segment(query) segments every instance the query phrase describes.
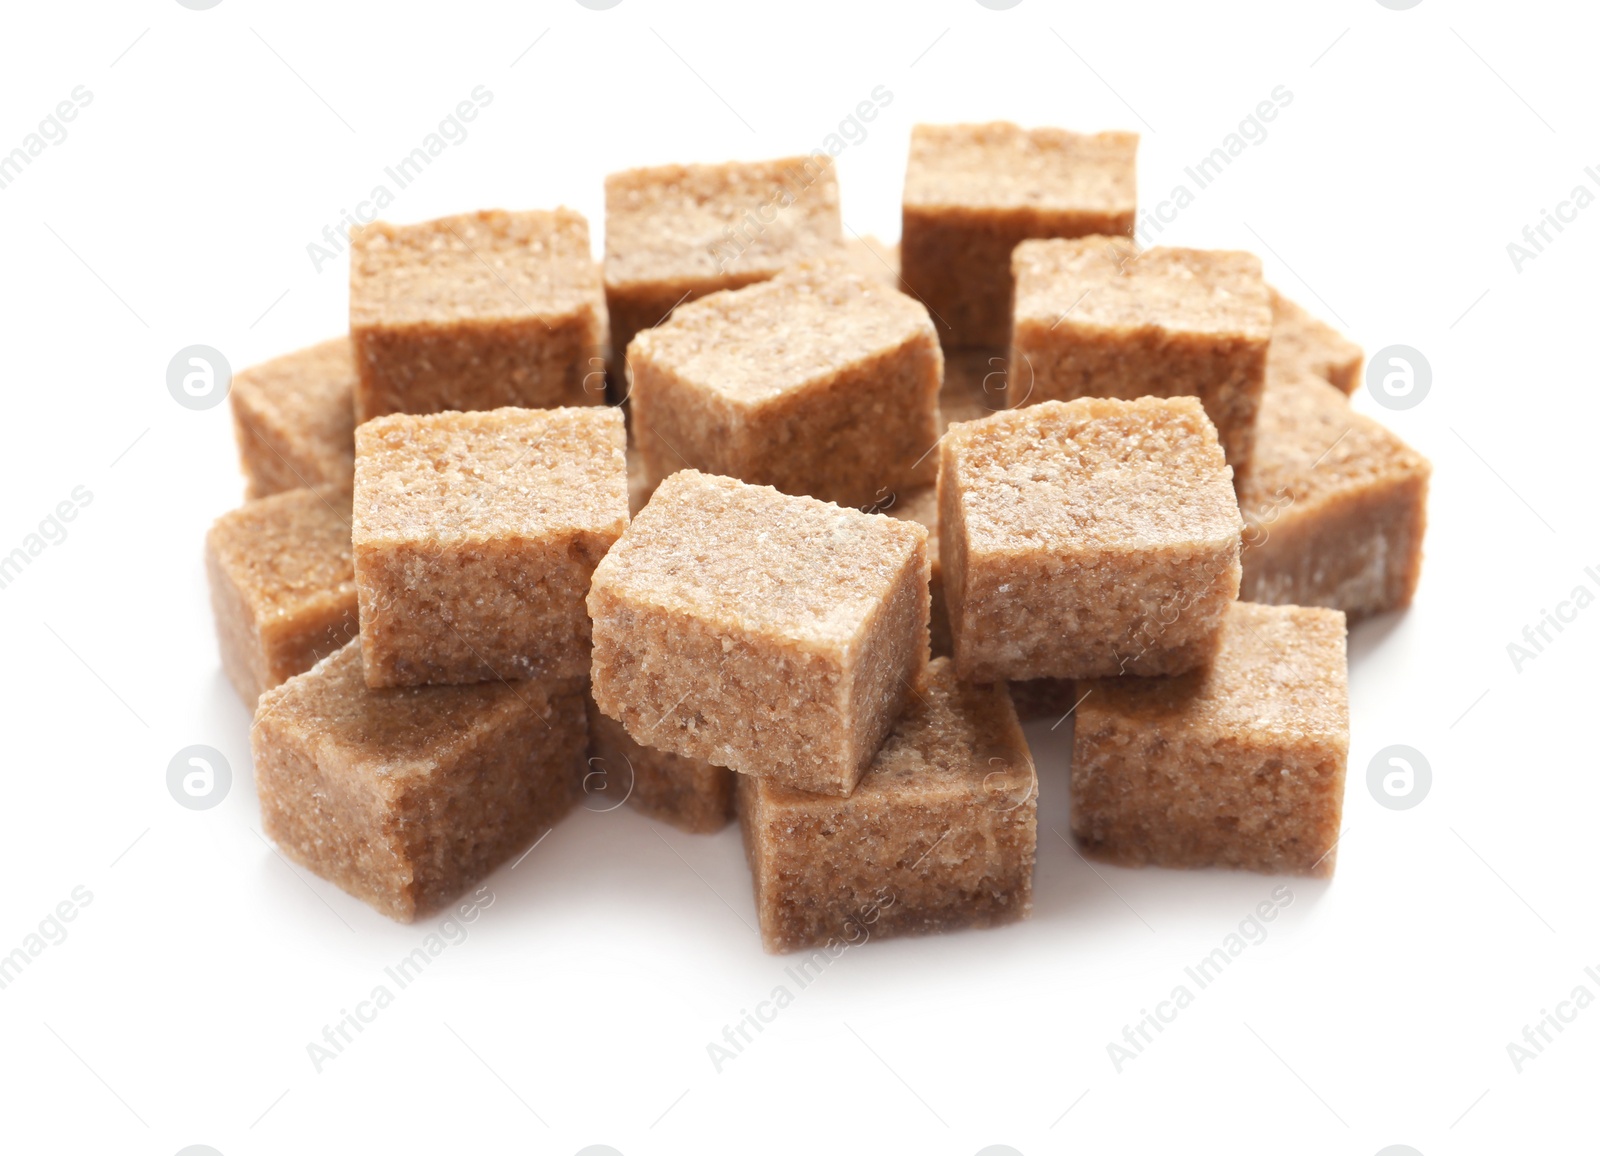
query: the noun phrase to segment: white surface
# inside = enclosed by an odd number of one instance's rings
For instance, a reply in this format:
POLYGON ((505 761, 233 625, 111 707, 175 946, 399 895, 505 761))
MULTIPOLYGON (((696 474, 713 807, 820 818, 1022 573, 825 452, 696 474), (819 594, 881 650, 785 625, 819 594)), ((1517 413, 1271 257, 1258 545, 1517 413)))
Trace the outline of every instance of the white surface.
POLYGON ((7 7, 0 149, 9 149, 78 84, 94 94, 67 135, 0 192, 1 302, 9 364, 0 477, 0 553, 81 485, 93 501, 0 597, 9 798, 0 810, 0 951, 10 951, 80 885, 93 900, 0 996, 0 1146, 14 1151, 161 1153, 204 1142, 225 1153, 396 1151, 682 1152, 1071 1150, 1368 1153, 1402 1142, 1430 1155, 1563 1148, 1589 1132, 1600 1008, 1588 1008, 1518 1075, 1506 1047, 1600 965, 1591 852, 1598 787, 1591 735, 1600 609, 1588 609, 1518 674, 1505 648, 1600 564, 1594 516, 1594 280, 1600 208, 1588 208, 1519 274, 1505 246, 1581 182, 1595 192, 1594 13, 1577 5, 1208 5, 915 4, 683 5, 627 0, 608 12, 562 2, 421 6, 225 0, 213 11, 131 2, 7 7), (1262 251, 1272 281, 1372 350, 1404 342, 1432 361, 1433 393, 1413 411, 1376 413, 1436 462, 1428 558, 1416 609, 1353 636, 1351 780, 1335 881, 1088 868, 1066 844, 1064 747, 1032 727, 1043 781, 1035 918, 1006 930, 869 944, 842 957, 719 1075, 705 1049, 785 978, 787 960, 762 954, 737 833, 691 838, 632 814, 577 814, 491 885, 494 905, 320 1075, 306 1049, 435 926, 399 927, 282 861, 259 837, 244 710, 220 675, 200 560, 204 529, 241 497, 226 407, 191 413, 167 395, 165 366, 179 347, 206 342, 241 367, 339 332, 347 300, 342 260, 315 271, 305 248, 479 84, 494 101, 388 213, 405 220, 485 206, 575 206, 600 227, 603 173, 632 164, 776 155, 815 147, 879 84, 894 101, 839 161, 848 225, 892 239, 910 124, 983 118, 1142 131, 1140 200, 1152 206, 1279 84, 1293 103, 1159 239, 1262 251), (1120 1075, 1106 1049, 1277 886, 1294 903, 1120 1075), (1365 787, 1368 760, 1392 742, 1420 748, 1433 765, 1433 792, 1410 812, 1382 809, 1365 787), (197 742, 226 753, 235 785, 214 811, 182 810, 164 785, 172 754, 197 742))

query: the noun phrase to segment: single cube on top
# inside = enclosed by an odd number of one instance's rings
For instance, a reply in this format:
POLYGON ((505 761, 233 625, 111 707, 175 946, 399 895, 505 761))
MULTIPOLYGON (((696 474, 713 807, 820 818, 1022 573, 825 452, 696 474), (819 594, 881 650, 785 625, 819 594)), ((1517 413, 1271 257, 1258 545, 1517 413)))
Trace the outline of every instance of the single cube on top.
POLYGON ((373 687, 541 677, 584 677, 589 669, 589 621, 584 605, 591 573, 629 521, 623 415, 608 407, 385 416, 358 427, 353 539, 366 679, 373 687))
POLYGON ((1269 607, 1241 602, 1230 607, 1217 657, 1202 669, 1174 678, 1119 678, 1079 682, 1071 776, 1072 829, 1085 851, 1122 864, 1179 867, 1227 866, 1265 872, 1329 875, 1333 869, 1342 811, 1349 728, 1344 614, 1321 608, 1269 607))
POLYGON ((1011 381, 1027 383, 1027 392, 1007 397, 1012 406, 1085 397, 1196 396, 1203 403, 1237 476, 1247 472, 1272 329, 1272 312, 1258 257, 1242 252, 1157 248, 1141 251, 1125 238, 1089 237, 1077 240, 1026 241, 1015 250, 1016 303, 1010 362, 1011 381))
POLYGON ((587 605, 593 621, 593 696, 601 712, 620 720, 638 742, 797 788, 848 796, 894 722, 927 660, 929 604, 926 533, 921 526, 685 469, 667 478, 595 571, 587 605))
POLYGON ((770 952, 790 951, 837 941, 854 945, 868 938, 1004 924, 1030 915, 1036 840, 1037 779, 1034 764, 1004 684, 983 685, 959 682, 948 659, 931 662, 905 710, 853 793, 846 799, 804 792, 740 775, 738 801, 744 839, 752 870, 763 943, 770 952))
POLYGON ((604 281, 615 354, 620 358, 638 332, 664 322, 677 306, 718 290, 740 287, 770 278, 793 261, 833 251, 841 242, 838 187, 833 163, 827 156, 816 155, 751 162, 662 166, 617 172, 606 177, 606 247, 604 281))
POLYGON ((348 490, 352 484, 354 465, 354 395, 356 374, 349 337, 340 337, 243 370, 233 377, 229 398, 242 467, 247 479, 246 497, 259 498, 293 489, 327 486, 348 490))
POLYGON ((605 403, 604 353, 608 343, 606 310, 599 271, 590 253, 587 221, 569 209, 524 212, 484 211, 411 225, 371 224, 351 233, 350 327, 359 379, 355 408, 360 421, 384 414, 592 405, 605 403))
POLYGON ((1137 134, 1114 132, 1086 135, 1053 128, 1024 129, 1008 122, 986 124, 913 126, 903 198, 901 273, 911 290, 927 304, 946 348, 1001 347, 1009 340, 1012 293, 1011 251, 1024 239, 1132 233, 1135 219, 1137 134))
POLYGON ((653 481, 686 466, 844 505, 868 506, 903 488, 934 482, 943 356, 923 305, 835 258, 800 264, 765 282, 682 305, 667 323, 639 335, 630 346, 631 404, 637 442, 653 481))
POLYGON ((1241 518, 1216 432, 1195 398, 1093 399, 1046 403, 951 426, 941 444, 938 526, 954 657, 960 676, 976 681, 1181 673, 1207 660, 1215 648, 1225 611, 1239 591, 1241 518))
POLYGON ((364 681, 359 643, 355 642, 261 697, 250 736, 264 831, 289 858, 391 917, 405 923, 437 911, 540 835, 572 808, 583 772, 586 734, 583 679, 480 683, 467 686, 372 689, 364 681))

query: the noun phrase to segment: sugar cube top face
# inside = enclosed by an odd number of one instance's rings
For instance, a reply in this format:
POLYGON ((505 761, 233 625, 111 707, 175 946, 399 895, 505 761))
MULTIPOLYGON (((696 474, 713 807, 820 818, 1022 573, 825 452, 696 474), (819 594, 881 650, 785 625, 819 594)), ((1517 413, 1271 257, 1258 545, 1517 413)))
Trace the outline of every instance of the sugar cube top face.
POLYGON ((902 203, 915 209, 1071 214, 1081 218, 1084 230, 1103 233, 1131 231, 1136 205, 1135 163, 1138 134, 1119 132, 1080 134, 1056 128, 1025 129, 1009 122, 961 125, 914 125, 902 203))
POLYGON ((1229 540, 1240 532, 1240 522, 1229 489, 1230 471, 1219 455, 1216 437, 1200 406, 1191 399, 1141 399, 1131 402, 1085 399, 993 415, 982 423, 958 427, 948 438, 961 484, 961 506, 969 554, 1086 547, 1123 550, 1229 540))
POLYGON ((601 565, 596 576, 609 595, 676 612, 721 627, 776 635, 800 648, 823 654, 843 654, 860 642, 885 590, 910 563, 926 536, 901 523, 695 471, 683 471, 661 487, 601 565))
POLYGON ((1355 488, 1391 479, 1427 478, 1431 467, 1426 459, 1380 424, 1351 408, 1347 400, 1319 377, 1270 381, 1261 410, 1260 451, 1250 475, 1239 488, 1241 506, 1248 521, 1264 521, 1256 509, 1275 495, 1286 495, 1296 508, 1307 509, 1335 500, 1355 488))
POLYGON ((582 605, 593 568, 628 522, 628 491, 622 413, 611 408, 505 409, 484 412, 387 416, 358 428, 353 537, 368 681, 375 686, 552 676, 582 676, 588 669, 588 620, 582 605))
POLYGON ((1012 264, 1017 279, 1016 324, 1065 325, 1084 332, 1121 332, 1150 328, 1175 336, 1226 336, 1265 345, 1273 334, 1271 309, 1258 258, 1247 252, 1156 247, 1140 251, 1131 240, 1119 237, 1091 237, 1065 240, 1031 241, 1018 246, 1012 264))
POLYGON ((1011 257, 1016 289, 1011 360, 1013 377, 1025 370, 1031 389, 1012 403, 1081 397, 1199 396, 1216 427, 1230 463, 1241 473, 1248 466, 1272 326, 1271 303, 1256 256, 1242 252, 1157 248, 1140 251, 1125 238, 1089 237, 1021 243, 1011 257))
POLYGON ((683 286, 741 284, 771 276, 796 259, 824 253, 841 242, 837 178, 831 159, 823 157, 793 157, 757 162, 663 166, 615 172, 606 178, 606 236, 605 281, 608 289, 630 289, 673 282, 683 286))
POLYGON ((356 591, 352 559, 349 493, 300 489, 253 501, 219 518, 206 537, 208 575, 225 671, 246 703, 253 707, 260 694, 344 646, 357 632, 356 591))
POLYGON ((662 477, 685 465, 847 505, 867 505, 885 493, 934 481, 942 357, 930 318, 921 304, 872 277, 854 272, 842 257, 802 263, 765 282, 709 296, 679 307, 667 323, 638 335, 630 348, 631 401, 640 447, 653 476, 662 477))
POLYGON ((258 498, 296 488, 330 486, 348 489, 352 483, 354 464, 354 393, 356 374, 349 337, 340 337, 241 371, 234 376, 229 397, 241 459, 248 483, 247 497, 258 498))
POLYGON ((1268 356, 1268 378, 1290 379, 1308 375, 1322 378, 1348 396, 1358 387, 1364 356, 1360 347, 1292 301, 1284 297, 1269 286, 1273 317, 1272 336, 1268 356))
POLYGON ((616 409, 503 410, 432 415, 392 415, 361 427, 356 499, 356 534, 363 545, 401 544, 422 538, 443 544, 482 542, 513 536, 531 538, 560 531, 618 531, 626 521, 627 489, 622 416, 616 409))
POLYGON ((1343 610, 1352 621, 1409 606, 1420 574, 1431 464, 1374 420, 1354 411, 1340 392, 1317 376, 1294 379, 1270 378, 1262 402, 1254 463, 1237 491, 1245 521, 1242 596, 1253 602, 1323 606, 1343 610))
MULTIPOLYGON (((741 290, 717 293, 679 308, 668 323, 638 335, 631 356, 669 362, 679 376, 711 390, 731 404, 755 405, 834 378, 839 372, 911 341, 933 339, 933 327, 925 308, 912 299, 831 259, 802 264, 768 281, 741 290)), ((943 361, 935 350, 930 354, 936 367, 943 361)))
POLYGON ((1073 830, 1085 849, 1117 862, 1185 867, 1230 866, 1262 871, 1331 875, 1339 831, 1348 745, 1348 698, 1344 615, 1329 609, 1264 606, 1240 602, 1231 607, 1217 655, 1207 666, 1180 677, 1101 679, 1079 685, 1071 781, 1073 830))
POLYGON ((910 685, 926 662, 928 607, 926 532, 919 526, 686 469, 665 480, 595 571, 587 605, 594 624, 593 694, 601 711, 621 721, 638 742, 805 789, 848 795, 898 713, 910 685))
POLYGON ((935 660, 852 795, 844 799, 794 790, 741 775, 738 783, 741 824, 753 875, 763 944, 776 953, 837 942, 857 945, 869 938, 1003 924, 1029 915, 1036 842, 1037 776, 1032 758, 1004 685, 959 683, 948 660, 935 660))
POLYGON ((1348 707, 1344 617, 1338 612, 1316 608, 1270 607, 1240 602, 1231 607, 1215 661, 1189 674, 1172 678, 1100 679, 1080 687, 1080 694, 1090 692, 1078 711, 1079 724, 1091 731, 1107 711, 1131 722, 1160 724, 1162 738, 1214 748, 1226 742, 1243 742, 1292 749, 1342 748, 1348 737, 1348 707))
POLYGON ((594 309, 600 299, 600 278, 590 253, 587 221, 575 211, 561 210, 524 212, 482 211, 407 226, 378 222, 351 233, 351 326, 442 326, 537 317, 552 321, 594 309))
POLYGON ((1168 674, 1190 669, 1209 657, 1227 605, 1238 595, 1241 519, 1215 430, 1194 398, 1093 399, 1046 403, 952 426, 941 443, 940 512, 941 553, 956 661, 963 677, 977 680, 1088 677, 1123 673, 1168 674))
POLYGON ((393 918, 407 922, 438 910, 533 840, 569 810, 576 795, 586 747, 582 679, 373 690, 364 682, 359 643, 354 643, 262 697, 252 732, 252 745, 265 832, 294 860, 393 918))
POLYGON ((552 689, 565 690, 565 683, 538 682, 514 689, 502 683, 480 683, 447 688, 368 688, 362 676, 358 647, 346 647, 316 669, 315 676, 286 686, 261 706, 263 721, 270 719, 280 727, 297 729, 341 763, 370 767, 391 789, 399 790, 409 783, 426 782, 434 773, 446 748, 454 741, 493 731, 504 720, 522 712, 515 690, 538 699, 552 689))
POLYGON ((600 275, 590 254, 587 222, 574 211, 486 211, 410 225, 373 224, 351 232, 350 318, 359 379, 355 408, 361 421, 390 412, 429 413, 456 410, 603 404, 603 353, 607 338, 607 318, 600 275))

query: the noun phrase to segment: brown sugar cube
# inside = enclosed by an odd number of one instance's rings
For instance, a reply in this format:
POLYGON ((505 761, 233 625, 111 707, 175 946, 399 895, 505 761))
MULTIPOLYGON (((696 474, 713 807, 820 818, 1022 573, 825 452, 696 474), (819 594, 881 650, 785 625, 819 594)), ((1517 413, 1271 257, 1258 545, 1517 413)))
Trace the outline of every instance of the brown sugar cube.
POLYGON ((735 772, 699 759, 676 755, 639 744, 629 735, 621 723, 602 714, 590 698, 588 704, 591 755, 585 781, 586 794, 601 794, 619 805, 624 801, 640 812, 691 833, 710 833, 720 830, 734 817, 735 772))
POLYGON ((1053 128, 1024 129, 1007 122, 973 125, 914 125, 903 197, 901 275, 931 311, 946 348, 1004 346, 1010 338, 1013 249, 1024 239, 1078 237, 1093 234, 1132 234, 1135 220, 1137 134, 1116 132, 1084 135, 1053 128))
POLYGON ((841 244, 838 182, 832 160, 822 155, 724 164, 672 165, 623 171, 606 177, 606 237, 604 279, 615 351, 626 350, 636 333, 664 322, 675 307, 718 290, 736 288, 767 279, 798 258, 824 254, 841 244))
POLYGON ((569 209, 523 212, 485 211, 411 225, 373 224, 351 231, 350 327, 359 377, 355 407, 361 421, 384 414, 482 410, 511 406, 532 408, 604 404, 604 376, 591 366, 607 345, 607 320, 599 272, 591 256, 586 219, 569 209))
POLYGON ((1154 247, 1143 251, 1124 238, 1093 237, 1074 240, 1030 241, 1018 246, 1013 261, 1017 289, 1011 356, 1012 376, 1025 375, 1032 388, 1013 405, 1084 397, 1197 396, 1203 402, 1236 474, 1247 471, 1272 328, 1271 306, 1258 258, 1249 253, 1154 247))
POLYGON ((340 337, 241 371, 231 380, 230 403, 242 467, 247 479, 247 498, 258 498, 297 488, 327 486, 348 490, 352 484, 354 453, 354 392, 356 376, 349 337, 340 337))
POLYGON ((224 671, 247 705, 254 707, 261 693, 306 670, 344 645, 357 634, 357 598, 352 559, 349 492, 297 489, 252 501, 218 519, 206 537, 206 567, 224 671))
POLYGON ((1122 864, 1179 867, 1227 866, 1265 872, 1330 875, 1340 826, 1348 746, 1348 701, 1344 615, 1327 609, 1262 606, 1240 602, 1231 608, 1216 659, 1205 668, 1170 679, 1104 679, 1081 685, 1070 777, 1072 829, 1085 851, 1122 864))
POLYGON ((669 322, 640 334, 629 347, 630 403, 638 444, 652 479, 689 467, 844 505, 867 506, 898 490, 935 481, 942 354, 926 311, 920 303, 835 259, 797 265, 770 280, 738 290, 717 293, 677 308, 669 322))
POLYGON ((956 665, 962 677, 976 681, 1181 673, 1210 658, 1227 606, 1238 596, 1241 519, 1216 432, 1195 398, 1089 399, 1033 405, 950 427, 942 441, 939 486, 940 549, 956 665))
POLYGON ((1338 390, 1316 377, 1269 381, 1262 403, 1254 465, 1237 490, 1245 522, 1241 598, 1260 603, 1328 607, 1344 611, 1351 621, 1409 606, 1420 575, 1430 463, 1375 421, 1354 411, 1338 390))
POLYGON ((1268 351, 1267 378, 1294 378, 1309 375, 1324 379, 1348 396, 1357 388, 1364 359, 1362 349, 1338 332, 1268 286, 1273 316, 1271 343, 1268 351))
POLYGON ((593 625, 593 695, 597 705, 641 743, 805 790, 847 796, 887 734, 927 660, 929 607, 926 532, 918 525, 686 469, 667 478, 595 571, 587 602, 593 625))
POLYGON ((371 689, 364 682, 359 644, 355 642, 261 697, 251 739, 264 832, 294 861, 394 919, 407 923, 438 910, 512 856, 567 813, 577 795, 587 745, 582 680, 548 680, 447 687, 371 689))
POLYGON ((373 687, 540 677, 582 677, 589 668, 589 623, 584 603, 593 569, 629 521, 623 415, 613 408, 502 409, 484 412, 385 416, 358 427, 353 539, 366 679, 373 687))
POLYGON ((930 569, 930 651, 933 656, 948 656, 951 652, 950 628, 939 556, 937 486, 930 485, 892 495, 890 501, 874 511, 921 524, 928 533, 928 554, 930 569))
POLYGON ((742 832, 752 870, 763 945, 771 952, 782 952, 822 946, 831 940, 857 945, 869 938, 1001 925, 1030 915, 1036 840, 1037 779, 1032 757, 1003 684, 981 685, 959 682, 948 659, 935 660, 853 794, 843 799, 796 790, 739 775, 738 802, 742 832))

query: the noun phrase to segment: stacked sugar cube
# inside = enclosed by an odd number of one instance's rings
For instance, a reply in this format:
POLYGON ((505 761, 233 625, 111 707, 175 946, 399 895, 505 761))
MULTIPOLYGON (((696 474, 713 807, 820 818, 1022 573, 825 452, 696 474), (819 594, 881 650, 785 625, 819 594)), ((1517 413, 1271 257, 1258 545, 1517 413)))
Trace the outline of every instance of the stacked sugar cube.
POLYGON ((410 226, 374 224, 351 236, 351 335, 239 374, 232 401, 250 501, 213 527, 206 551, 225 670, 256 713, 253 743, 266 832, 294 859, 399 920, 437 911, 560 819, 587 791, 697 832, 740 820, 768 949, 1015 921, 1031 911, 1038 775, 1018 718, 1075 714, 1071 826, 1083 850, 1117 862, 1328 874, 1338 836, 1348 735, 1344 621, 1407 606, 1418 579, 1428 464, 1349 405, 1361 351, 1269 288, 1250 254, 1134 246, 1136 137, 990 125, 914 129, 899 250, 842 236, 835 172, 826 157, 634 170, 607 178, 605 263, 591 261, 587 223, 573 212, 478 213, 410 226))

